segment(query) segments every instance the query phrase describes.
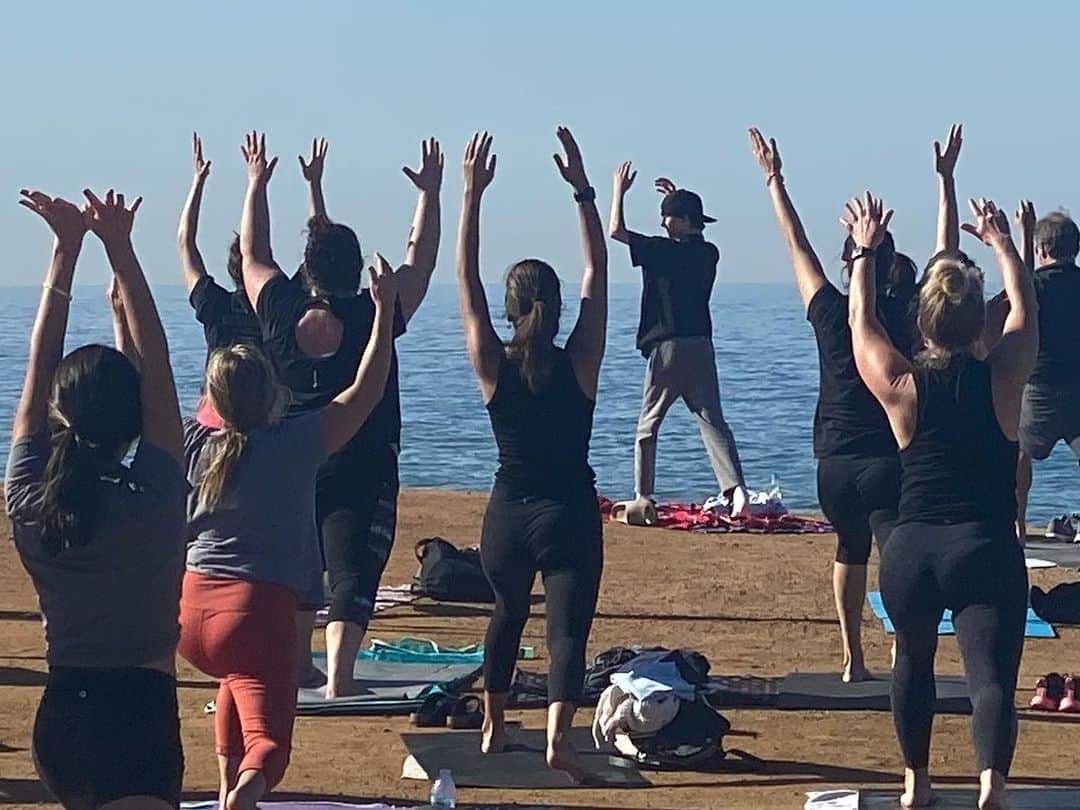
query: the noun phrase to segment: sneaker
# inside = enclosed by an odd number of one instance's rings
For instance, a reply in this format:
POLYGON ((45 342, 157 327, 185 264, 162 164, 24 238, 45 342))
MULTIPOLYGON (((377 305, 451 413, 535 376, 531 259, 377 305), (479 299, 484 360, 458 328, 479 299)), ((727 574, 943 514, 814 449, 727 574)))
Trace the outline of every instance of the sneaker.
POLYGON ((1071 516, 1067 515, 1061 515, 1052 519, 1048 524, 1045 534, 1046 539, 1062 542, 1075 542, 1078 534, 1077 528, 1071 516))

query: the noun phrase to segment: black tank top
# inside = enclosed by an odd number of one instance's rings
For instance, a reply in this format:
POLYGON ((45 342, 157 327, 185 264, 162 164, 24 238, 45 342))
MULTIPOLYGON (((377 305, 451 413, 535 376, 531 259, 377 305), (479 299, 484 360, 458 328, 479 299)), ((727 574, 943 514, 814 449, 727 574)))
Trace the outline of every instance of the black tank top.
POLYGON ((504 358, 500 366, 495 392, 487 406, 499 453, 499 467, 494 480, 514 497, 544 497, 561 498, 591 493, 596 476, 587 462, 595 403, 580 388, 569 357, 564 350, 556 348, 550 377, 539 392, 533 394, 522 377, 520 361, 504 358))
POLYGON ((994 411, 990 367, 985 363, 966 356, 956 356, 940 369, 917 363, 914 374, 918 405, 915 433, 910 445, 900 452, 903 474, 899 510, 901 523, 915 521, 943 524, 976 521, 1009 527, 1016 519, 1016 485, 1017 443, 1007 439, 1001 430, 994 411))

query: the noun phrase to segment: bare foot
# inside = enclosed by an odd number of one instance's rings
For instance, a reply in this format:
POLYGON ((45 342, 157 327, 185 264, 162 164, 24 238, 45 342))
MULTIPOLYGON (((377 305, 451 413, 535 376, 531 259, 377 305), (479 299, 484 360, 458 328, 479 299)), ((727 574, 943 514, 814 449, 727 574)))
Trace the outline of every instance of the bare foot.
POLYGON ((549 743, 546 757, 548 766, 554 770, 566 772, 573 782, 577 784, 584 784, 588 779, 589 775, 580 762, 576 751, 565 736, 561 735, 549 743))
POLYGON ((257 810, 257 802, 265 795, 267 786, 265 778, 261 771, 248 770, 242 773, 239 778, 236 786, 228 793, 224 806, 226 810, 257 810))
POLYGON ((336 683, 328 681, 326 684, 325 695, 326 699, 330 700, 342 697, 371 694, 371 691, 361 686, 354 679, 350 679, 343 683, 336 683))
POLYGON ((481 751, 485 754, 498 754, 504 752, 507 744, 507 740, 504 726, 500 726, 497 729, 494 724, 489 724, 485 718, 485 722, 482 731, 481 751))
POLYGON ((935 803, 936 797, 932 791, 930 779, 927 770, 915 771, 908 769, 905 774, 905 792, 900 796, 899 803, 903 808, 919 808, 931 806, 935 803))
POLYGON ((853 683, 873 680, 873 675, 862 663, 856 665, 848 661, 843 668, 842 679, 844 683, 853 683))
POLYGON ((1005 779, 1001 774, 993 771, 984 771, 980 776, 981 789, 978 806, 980 810, 1008 810, 1005 779))

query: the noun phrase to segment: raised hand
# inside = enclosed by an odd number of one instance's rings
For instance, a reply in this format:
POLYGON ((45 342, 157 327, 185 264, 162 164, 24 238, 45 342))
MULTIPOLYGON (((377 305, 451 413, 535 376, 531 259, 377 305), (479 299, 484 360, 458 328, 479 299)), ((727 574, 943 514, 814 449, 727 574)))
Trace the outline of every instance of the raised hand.
POLYGON ((192 148, 193 156, 193 165, 195 180, 199 182, 204 182, 209 175, 211 166, 211 161, 204 159, 202 143, 201 139, 196 132, 193 132, 192 148))
POLYGON ((779 177, 782 169, 782 162, 775 139, 770 138, 767 143, 760 130, 751 127, 749 134, 752 153, 766 177, 766 183, 775 177, 779 177))
POLYGON ((135 214, 143 201, 140 195, 128 209, 123 194, 115 194, 111 188, 106 194, 103 202, 89 189, 83 189, 88 202, 83 211, 83 215, 89 228, 99 237, 106 246, 114 245, 129 240, 135 214))
POLYGON ((1004 212, 998 209, 992 201, 985 198, 977 200, 971 198, 969 202, 969 206, 975 218, 975 223, 962 223, 961 228, 966 232, 974 236, 987 245, 995 246, 1009 239, 1010 233, 1008 218, 1004 212))
POLYGON ((873 197, 868 190, 864 198, 857 197, 845 204, 845 212, 840 221, 851 236, 856 246, 873 249, 877 248, 883 240, 893 213, 892 209, 885 210, 882 199, 873 197))
POLYGON ((402 167, 402 171, 420 191, 437 193, 441 187, 444 164, 444 156, 438 141, 433 137, 422 141, 421 148, 421 163, 420 168, 417 172, 407 166, 402 167))
POLYGON ((373 257, 373 265, 369 268, 370 282, 370 293, 374 302, 385 310, 391 311, 398 294, 398 281, 397 274, 385 258, 380 253, 376 252, 373 257))
POLYGON ((76 205, 59 197, 53 198, 40 191, 21 189, 19 204, 27 208, 42 217, 53 232, 58 243, 69 246, 79 247, 88 228, 88 224, 83 213, 76 205))
POLYGON ((565 157, 555 154, 553 158, 562 177, 567 182, 579 193, 590 186, 586 175, 580 150, 569 129, 562 127, 558 127, 556 134, 563 148, 565 157))
POLYGON ((962 144, 962 124, 953 124, 948 134, 944 152, 939 141, 933 142, 935 170, 938 174, 947 177, 952 177, 962 144))
POLYGON ((1019 200, 1018 206, 1014 215, 1014 220, 1022 232, 1033 232, 1037 221, 1033 203, 1029 200, 1019 200))
POLYGON ((660 193, 666 195, 675 191, 676 187, 675 183, 667 177, 658 177, 654 182, 655 189, 660 193))
POLYGON ((632 164, 629 160, 621 164, 614 172, 613 183, 616 195, 623 195, 631 188, 637 175, 637 171, 632 171, 632 164))
POLYGON ((259 134, 254 131, 245 135, 244 143, 240 149, 248 168, 249 182, 257 182, 268 183, 279 160, 275 157, 267 163, 266 155, 265 133, 259 134))
POLYGON ((311 155, 310 159, 306 164, 302 155, 298 157, 303 177, 310 183, 317 183, 321 182, 324 169, 328 144, 325 138, 318 137, 312 139, 311 155))
POLYGON ((496 156, 490 153, 492 137, 488 132, 476 133, 472 136, 467 145, 463 163, 465 186, 465 193, 472 195, 480 195, 493 180, 496 166, 496 156))

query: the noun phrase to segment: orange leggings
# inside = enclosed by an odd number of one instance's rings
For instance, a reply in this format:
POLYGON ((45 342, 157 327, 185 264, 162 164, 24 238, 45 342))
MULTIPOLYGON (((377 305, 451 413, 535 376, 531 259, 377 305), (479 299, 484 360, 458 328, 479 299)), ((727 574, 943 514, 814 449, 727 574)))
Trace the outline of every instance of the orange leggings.
POLYGON ((180 654, 201 671, 220 680, 215 717, 216 753, 240 761, 239 771, 261 770, 270 790, 280 782, 289 763, 297 688, 295 612, 296 599, 292 591, 282 585, 209 576, 189 571, 184 574, 180 610, 180 654))

